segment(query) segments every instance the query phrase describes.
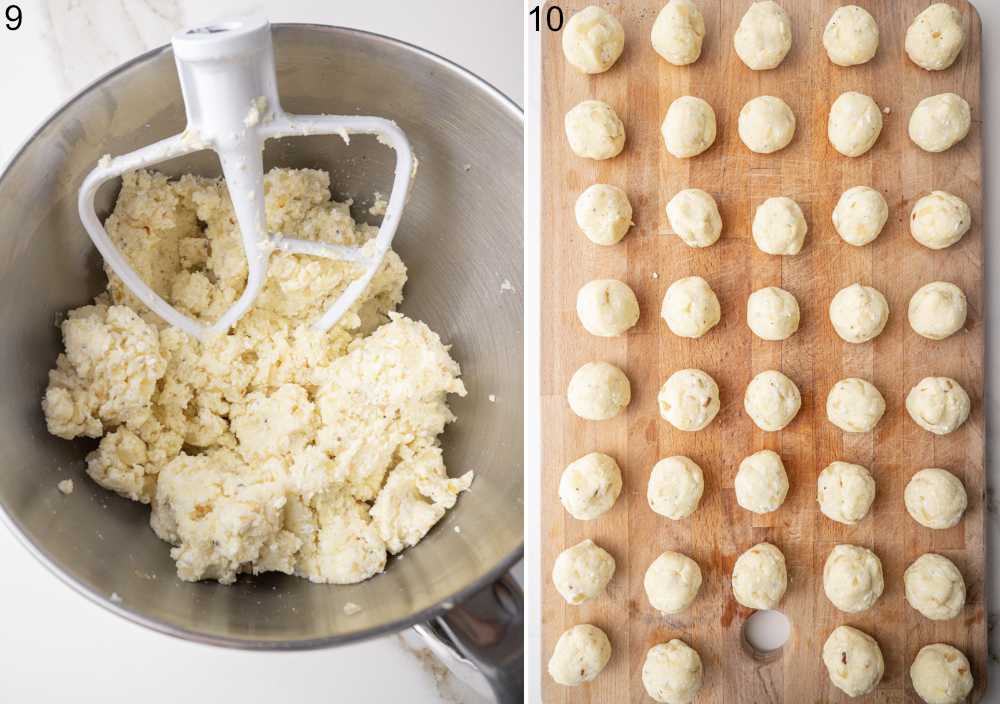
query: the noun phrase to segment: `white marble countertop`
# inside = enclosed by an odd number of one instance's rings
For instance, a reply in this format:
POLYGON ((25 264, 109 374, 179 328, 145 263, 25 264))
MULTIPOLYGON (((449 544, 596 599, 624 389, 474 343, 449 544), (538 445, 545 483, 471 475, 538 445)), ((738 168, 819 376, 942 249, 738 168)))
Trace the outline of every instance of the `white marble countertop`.
MULTIPOLYGON (((113 616, 63 585, 27 552, 7 530, 0 530, 0 603, 4 604, 0 641, 0 702, 127 702, 140 694, 144 704, 183 701, 334 701, 358 704, 395 701, 420 704, 444 702, 478 704, 486 701, 484 685, 468 672, 449 673, 412 633, 388 636, 349 647, 305 653, 253 653, 214 649, 165 637, 113 616)), ((253 12, 267 15, 272 21, 310 22, 355 27, 407 40, 455 61, 488 80, 519 103, 522 99, 522 25, 516 4, 482 0, 367 0, 351 3, 310 0, 18 0, 24 15, 23 26, 13 33, 0 27, 0 65, 4 73, 5 110, 0 121, 0 165, 58 105, 94 79, 134 56, 166 42, 177 29, 253 12), (484 31, 466 31, 468 27, 488 28, 484 31)))

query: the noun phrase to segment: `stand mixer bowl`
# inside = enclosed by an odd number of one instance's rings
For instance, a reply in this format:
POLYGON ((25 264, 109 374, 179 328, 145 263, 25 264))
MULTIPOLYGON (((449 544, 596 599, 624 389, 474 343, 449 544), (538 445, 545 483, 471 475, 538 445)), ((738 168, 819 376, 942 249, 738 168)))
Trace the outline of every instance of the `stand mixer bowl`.
MULTIPOLYGON (((450 473, 476 470, 474 486, 417 547, 390 561, 385 573, 355 586, 318 585, 280 574, 244 576, 233 586, 179 581, 167 546, 148 528, 149 508, 103 490, 83 475, 83 459, 95 441, 66 442, 47 434, 39 403, 61 345, 56 323, 66 310, 86 303, 105 286, 99 258, 79 221, 75 195, 84 176, 104 153, 124 153, 183 130, 185 117, 173 58, 168 46, 141 56, 97 81, 56 112, 9 162, 0 185, 0 323, 7 339, 0 349, 0 422, 5 458, 0 477, 0 512, 29 549, 63 580, 105 608, 148 627, 189 640, 242 648, 291 649, 341 644, 426 621, 497 579, 520 555, 522 540, 522 115, 515 105, 480 79, 438 57, 397 41, 353 30, 313 25, 275 25, 273 35, 281 100, 291 113, 379 114, 396 121, 410 138, 421 167, 394 244, 410 272, 401 311, 426 323, 452 345, 470 395, 449 400, 458 420, 442 437, 450 473), (60 495, 55 484, 66 477, 76 479, 73 495, 60 495), (343 610, 348 601, 363 607, 351 616, 343 610)), ((311 137, 269 141, 264 153, 265 169, 278 166, 328 169, 336 199, 354 198, 354 217, 377 223, 368 210, 375 192, 390 192, 394 155, 371 138, 355 137, 347 147, 339 137, 311 137)), ((218 159, 209 151, 163 163, 160 171, 219 176, 218 159)), ((103 218, 112 210, 117 188, 113 182, 97 193, 97 211, 103 218)))

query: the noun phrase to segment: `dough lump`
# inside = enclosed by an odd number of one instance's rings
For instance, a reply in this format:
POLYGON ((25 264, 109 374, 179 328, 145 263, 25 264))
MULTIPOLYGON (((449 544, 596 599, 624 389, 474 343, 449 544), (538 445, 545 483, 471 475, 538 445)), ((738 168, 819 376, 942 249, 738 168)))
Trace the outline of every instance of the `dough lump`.
POLYGON ((793 294, 778 287, 766 287, 752 293, 747 302, 747 322, 752 332, 764 340, 777 341, 786 339, 797 331, 800 321, 800 311, 798 303, 793 294))
POLYGON ((606 103, 596 100, 585 100, 575 106, 567 112, 564 123, 566 135, 571 149, 577 156, 597 160, 604 160, 617 156, 624 147, 626 139, 624 126, 612 107, 606 103))
POLYGON ((920 101, 911 115, 908 128, 909 137, 918 146, 927 152, 936 153, 945 151, 964 139, 971 128, 971 107, 965 99, 955 93, 944 93, 926 98, 920 101))
POLYGON ((677 280, 668 287, 662 303, 661 314, 671 332, 680 337, 698 338, 704 335, 721 320, 721 308, 717 297, 707 282, 702 277, 692 276, 677 280))
POLYGON ((868 187, 858 186, 849 189, 842 194, 832 214, 833 223, 839 236, 847 243, 859 247, 874 241, 882 231, 888 219, 888 205, 880 192, 868 187))
POLYGON ((593 184, 580 195, 575 204, 575 218, 578 226, 590 241, 596 244, 605 246, 614 245, 622 239, 631 227, 633 210, 626 193, 618 187, 605 184, 593 184))
POLYGON ((841 611, 849 613, 857 613, 871 608, 884 591, 884 579, 881 561, 874 552, 860 546, 841 544, 834 547, 824 564, 823 579, 824 592, 833 605, 841 611))
POLYGON ((780 456, 771 450, 762 450, 742 459, 733 484, 738 504, 745 509, 758 514, 773 512, 781 506, 787 496, 789 485, 787 474, 780 456))
POLYGON ((965 201, 945 191, 934 191, 919 199, 912 209, 910 217, 910 233, 921 244, 931 249, 944 249, 958 242, 971 229, 971 211, 965 201))
POLYGON ((622 480, 620 468, 613 458, 603 453, 591 452, 569 464, 562 473, 559 485, 559 494, 562 505, 577 520, 592 520, 604 514, 612 508, 620 493, 622 486, 622 480))
POLYGON ((661 125, 661 132, 667 151, 677 158, 691 158, 705 151, 714 143, 716 136, 716 117, 711 105, 702 99, 691 96, 682 96, 672 102, 661 125))
POLYGON ((879 646, 875 639, 863 632, 850 626, 840 626, 833 631, 824 644, 822 653, 822 657, 832 683, 850 697, 862 696, 872 691, 879 683, 884 673, 884 660, 879 646))
POLYGON ((745 146, 755 153, 768 154, 781 150, 789 144, 794 136, 796 125, 795 117, 789 106, 780 98, 765 95, 754 98, 747 102, 740 111, 738 119, 738 134, 745 146))
POLYGON ((562 48, 567 61, 583 74, 600 74, 611 68, 623 52, 625 37, 623 28, 620 22, 603 8, 595 6, 589 6, 571 16, 562 32, 562 48))
POLYGON ((669 224, 674 233, 688 246, 698 248, 710 246, 719 239, 722 229, 722 221, 715 199, 708 193, 699 189, 685 189, 677 193, 667 204, 666 213, 669 224))
MULTIPOLYGON (((62 327, 66 351, 58 360, 42 405, 51 431, 64 437, 102 437, 87 459, 88 473, 100 485, 151 506, 150 524, 159 537, 170 544, 179 579, 234 582, 239 574, 278 571, 325 583, 357 583, 385 569, 386 557, 417 543, 471 485, 472 473, 449 478, 437 437, 454 418, 447 405, 448 394, 466 394, 459 368, 443 342, 425 325, 396 313, 406 278, 405 264, 390 250, 360 299, 328 333, 318 333, 309 325, 358 275, 352 263, 276 252, 271 255, 269 277, 252 308, 231 330, 203 343, 161 323, 109 272, 108 288, 93 304, 71 312, 62 327)), ((186 175, 173 180, 158 172, 125 173, 115 209, 106 222, 108 233, 136 271, 166 300, 197 319, 215 320, 246 287, 246 262, 225 181, 186 175)), ((323 171, 275 169, 264 175, 266 229, 309 239, 370 249, 378 229, 352 220, 349 205, 331 200, 329 175, 323 171)))
POLYGON ((792 35, 790 18, 785 10, 772 0, 764 0, 752 4, 742 18, 734 36, 734 49, 744 64, 753 70, 766 70, 776 68, 786 56, 792 46, 792 35))
POLYGON ((821 512, 832 520, 849 525, 857 524, 867 515, 874 500, 876 491, 875 481, 868 470, 863 466, 835 460, 820 473, 817 480, 818 498, 821 512))
POLYGON ((933 553, 926 553, 915 560, 904 572, 904 583, 906 600, 910 606, 927 618, 933 620, 947 620, 957 617, 962 611, 965 604, 966 592, 965 582, 960 572, 951 560, 941 555, 933 553))
POLYGON ((615 572, 615 560, 609 553, 588 538, 579 543, 562 551, 557 557, 553 566, 552 579, 557 590, 569 605, 578 605, 601 594, 615 572))
POLYGON ((683 369, 672 374, 660 389, 657 399, 661 417, 668 421, 677 429, 687 431, 697 431, 706 427, 716 416, 720 408, 719 389, 713 378, 705 372, 695 369, 683 369))
POLYGON ((966 700, 974 685, 970 664, 962 652, 950 645, 939 643, 925 646, 918 653, 910 668, 910 676, 915 692, 928 704, 958 704, 966 700))
POLYGON ((967 315, 967 300, 960 288, 951 283, 938 281, 927 284, 918 289, 911 298, 908 307, 908 319, 913 330, 923 337, 934 340, 944 339, 964 328, 967 315))
POLYGON ((905 50, 910 59, 919 66, 927 70, 944 70, 951 66, 964 46, 965 38, 961 15, 957 9, 946 3, 934 3, 918 14, 906 32, 905 41, 905 50))
POLYGON ((745 410, 760 430, 775 432, 783 429, 795 418, 801 406, 801 395, 796 385, 786 376, 777 370, 769 370, 756 375, 749 384, 746 390, 744 401, 745 410))
MULTIPOLYGON (((166 372, 167 361, 160 347, 160 337, 156 327, 142 319, 136 311, 126 306, 96 305, 83 307, 70 312, 60 326, 66 352, 57 358, 57 366, 49 373, 49 385, 42 403, 49 433, 68 440, 81 436, 96 438, 103 434, 105 427, 111 428, 127 423, 135 427, 142 426, 149 419, 157 382, 166 372)), ((150 476, 147 488, 144 473, 140 471, 134 481, 129 481, 114 489, 134 500, 149 503, 156 477, 150 476)))
POLYGON ((836 150, 845 156, 856 157, 863 155, 871 149, 880 134, 883 124, 883 113, 872 98, 859 92, 850 91, 842 94, 835 100, 831 107, 828 120, 828 139, 836 150))
POLYGON ((593 335, 601 337, 615 337, 623 334, 637 323, 639 318, 639 305, 635 294, 627 284, 614 279, 599 279, 587 283, 579 290, 576 301, 577 315, 584 328, 593 335))
POLYGON ((681 456, 663 458, 653 466, 647 488, 647 499, 651 509, 658 514, 674 520, 680 520, 690 515, 697 509, 704 490, 704 477, 700 466, 687 457, 681 456))
POLYGON ((664 614, 676 614, 686 609, 695 599, 702 583, 702 573, 697 563, 688 556, 672 551, 665 551, 651 563, 644 576, 644 588, 650 604, 658 611, 664 614))
POLYGON ((618 367, 605 362, 592 362, 583 365, 573 374, 568 387, 567 395, 568 403, 575 414, 584 419, 597 421, 610 419, 618 415, 631 401, 631 387, 628 379, 618 367))
POLYGON ((971 409, 971 400, 966 391, 953 379, 945 377, 926 377, 911 389, 906 399, 906 408, 912 419, 922 428, 938 435, 944 435, 954 431, 963 424, 968 417, 971 409))
POLYGON ((876 21, 868 11, 856 5, 847 5, 840 7, 834 12, 825 28, 823 35, 823 44, 831 61, 837 65, 847 67, 866 63, 875 56, 879 43, 879 31, 876 21))
POLYGON ((946 529, 958 525, 968 505, 967 493, 961 481, 952 473, 940 468, 925 468, 915 473, 908 483, 904 491, 904 500, 907 510, 911 517, 923 526, 934 529, 946 529))
POLYGON ((655 701, 661 704, 689 704, 694 701, 701 688, 703 679, 703 668, 701 658, 695 650, 679 639, 674 639, 666 643, 657 644, 647 651, 642 670, 642 681, 647 694, 655 701))
POLYGON ((558 640, 548 665, 549 674, 556 683, 566 686, 576 686, 591 681, 597 677, 610 659, 612 651, 611 643, 604 631, 590 624, 579 624, 565 631, 558 640))
POLYGON ((888 303, 883 295, 874 288, 855 283, 838 291, 829 305, 829 315, 832 325, 839 336, 847 342, 858 344, 874 339, 881 333, 888 321, 889 313, 888 303))
POLYGON ((794 255, 800 252, 804 243, 808 228, 802 210, 793 199, 785 197, 773 197, 764 201, 756 210, 752 225, 752 236, 758 248, 765 253, 779 255, 794 255))
POLYGON ((845 432, 856 433, 864 433, 872 431, 885 412, 886 404, 882 395, 874 385, 865 380, 857 378, 847 378, 837 382, 828 395, 826 405, 827 416, 829 421, 845 432))
POLYGON ((690 0, 669 0, 656 17, 651 32, 651 42, 654 49, 659 55, 673 65, 681 66, 693 63, 699 58, 706 29, 702 14, 696 5, 690 0))
POLYGON ((734 566, 732 577, 732 584, 734 595, 738 603, 750 609, 766 610, 775 608, 780 602, 787 588, 787 573, 785 559, 781 551, 775 546, 769 543, 759 543, 740 555, 734 566))

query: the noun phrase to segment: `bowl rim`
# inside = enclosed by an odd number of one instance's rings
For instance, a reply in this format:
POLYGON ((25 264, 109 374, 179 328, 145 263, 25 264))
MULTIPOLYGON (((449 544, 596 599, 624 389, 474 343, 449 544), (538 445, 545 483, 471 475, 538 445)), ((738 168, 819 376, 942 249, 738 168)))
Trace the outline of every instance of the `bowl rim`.
MULTIPOLYGON (((457 604, 498 579, 523 557, 523 531, 521 543, 481 576, 429 607, 372 628, 324 637, 292 640, 269 640, 212 635, 177 626, 136 612, 79 582, 54 561, 44 549, 30 538, 4 504, 0 501, 0 521, 14 534, 21 545, 61 581, 96 605, 118 616, 156 632, 182 640, 232 649, 260 651, 288 651, 320 649, 355 643, 382 635, 398 632, 446 613, 457 604)), ((397 46, 419 54, 446 69, 462 76, 496 99, 524 126, 524 112, 516 102, 488 81, 447 58, 404 40, 361 29, 316 23, 284 23, 271 23, 271 30, 304 29, 360 35, 379 42, 397 46)), ((40 125, 27 136, 0 166, 0 184, 6 178, 14 165, 24 156, 29 145, 59 117, 81 98, 109 79, 164 52, 172 52, 171 44, 164 44, 142 53, 104 73, 73 94, 47 115, 40 125)))

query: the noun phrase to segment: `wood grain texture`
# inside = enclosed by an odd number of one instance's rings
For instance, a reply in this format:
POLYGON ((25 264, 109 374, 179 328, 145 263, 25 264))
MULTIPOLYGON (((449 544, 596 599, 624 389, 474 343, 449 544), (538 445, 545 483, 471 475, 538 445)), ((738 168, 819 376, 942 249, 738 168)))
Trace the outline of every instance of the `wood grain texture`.
MULTIPOLYGON (((986 624, 984 594, 983 234, 981 228, 980 21, 966 0, 948 0, 962 11, 968 40, 956 64, 944 72, 927 72, 908 62, 902 45, 907 26, 928 0, 855 0, 877 19, 882 36, 877 58, 862 67, 842 68, 829 63, 820 38, 837 0, 784 0, 793 24, 794 47, 779 69, 752 73, 732 49, 732 37, 748 1, 698 0, 708 28, 701 60, 689 67, 674 67, 658 57, 649 44, 649 31, 663 0, 639 0, 626 3, 599 2, 623 21, 627 49, 615 67, 603 75, 582 76, 564 61, 558 33, 543 37, 542 193, 543 656, 547 661, 561 632, 585 621, 606 629, 614 647, 613 659, 595 682, 570 690, 544 678, 544 702, 572 704, 648 702, 640 677, 647 648, 678 636, 700 651, 706 675, 699 702, 845 702, 849 699, 830 684, 819 651, 836 625, 853 624, 877 638, 886 659, 885 677, 875 692, 860 701, 917 702, 907 671, 920 646, 948 641, 965 652, 972 662, 977 701, 986 687, 986 624), (736 605, 728 582, 735 559, 743 550, 764 539, 781 547, 788 562, 790 584, 780 608, 792 621, 792 637, 776 658, 756 659, 744 646, 741 627, 751 612, 736 605), (842 542, 869 546, 883 561, 887 588, 873 609, 855 616, 838 612, 823 595, 821 569, 832 546, 842 542), (613 511, 594 521, 576 521, 562 509, 557 486, 564 465, 591 450, 614 455, 623 470, 624 490, 613 511), (908 563, 928 550, 953 558, 969 585, 962 617, 945 623, 926 620, 905 603, 901 578, 908 563), (946 467, 964 480, 971 500, 964 520, 954 529, 934 532, 915 523, 904 510, 903 489, 911 474, 928 466, 946 467), (659 417, 655 395, 673 370, 694 366, 712 374, 721 388, 722 410, 710 426, 697 434, 677 431, 659 417), (631 380, 633 395, 628 411, 613 420, 594 423, 573 416, 564 398, 568 381, 579 365, 598 359, 618 364, 631 380), (591 278, 619 278, 635 289, 643 312, 638 326, 619 339, 588 336, 575 316, 575 292, 591 278), (816 504, 816 476, 837 458, 871 467, 879 488, 872 513, 856 527, 842 526, 822 516, 816 504), (565 605, 548 578, 559 551, 590 537, 614 554, 618 568, 606 594, 579 607, 565 605), (906 136, 910 113, 921 98, 948 90, 961 94, 972 105, 973 127, 965 142, 942 154, 924 154, 906 136), (958 379, 974 399, 971 417, 957 432, 940 438, 918 428, 905 412, 904 397, 919 378, 938 374, 958 379), (844 90, 861 90, 889 109, 880 139, 869 154, 855 160, 837 154, 825 137, 829 105, 844 90), (627 145, 620 157, 599 163, 573 156, 563 133, 563 116, 577 101, 603 99, 615 108, 627 128, 627 145), (698 512, 675 523, 650 511, 645 496, 650 469, 659 458, 687 454, 705 469, 706 491, 698 512), (693 607, 671 618, 657 614, 648 603, 641 583, 647 566, 666 548, 685 552, 701 564, 705 581, 693 607), (624 187, 633 203, 635 226, 619 245, 603 248, 590 243, 574 224, 573 205, 578 194, 595 181, 624 187), (707 279, 722 302, 722 322, 699 341, 673 337, 658 314, 668 284, 694 273, 707 279), (906 307, 914 290, 931 280, 952 280, 969 296, 968 329, 940 343, 920 338, 907 324, 906 307), (912 203, 932 189, 947 189, 969 202, 973 228, 958 245, 938 252, 922 248, 908 233, 912 203), (675 160, 664 149, 658 128, 670 102, 685 93, 705 98, 716 110, 719 133, 714 147, 692 160, 675 160), (857 281, 882 290, 892 309, 887 328, 875 341, 855 346, 838 339, 826 310, 836 290, 857 281), (738 507, 732 486, 740 459, 765 447, 780 452, 792 487, 782 509, 760 517, 738 507), (773 155, 752 155, 735 133, 738 111, 747 100, 765 93, 783 98, 797 115, 798 129, 791 146, 773 155), (753 210, 765 197, 789 195, 802 206, 810 228, 805 248, 795 257, 768 256, 755 248, 749 232, 753 210), (777 368, 797 382, 804 401, 796 420, 781 433, 760 432, 743 411, 743 392, 754 374, 777 368), (664 210, 670 196, 685 187, 700 187, 716 196, 724 220, 723 238, 708 249, 692 250, 669 233, 664 210), (851 375, 871 380, 885 396, 888 410, 873 434, 845 435, 825 419, 825 395, 837 380, 851 375), (858 184, 880 189, 890 206, 890 220, 875 243, 857 249, 839 240, 830 218, 841 192, 858 184), (745 322, 746 299, 752 291, 771 284, 794 292, 802 309, 801 329, 786 342, 765 342, 753 336, 745 322)), ((559 3, 568 17, 588 2, 572 0, 559 3)))

